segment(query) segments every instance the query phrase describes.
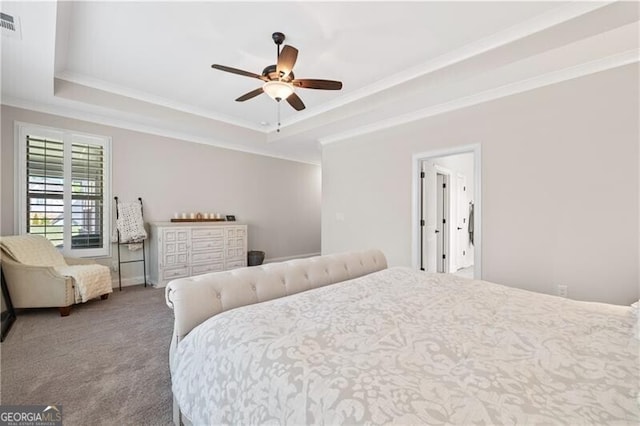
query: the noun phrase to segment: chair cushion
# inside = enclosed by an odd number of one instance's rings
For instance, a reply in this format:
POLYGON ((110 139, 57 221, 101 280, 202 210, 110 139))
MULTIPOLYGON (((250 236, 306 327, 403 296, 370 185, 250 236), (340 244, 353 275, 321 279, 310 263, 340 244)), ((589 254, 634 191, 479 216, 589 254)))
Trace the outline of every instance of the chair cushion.
POLYGON ((0 237, 0 246, 4 252, 17 262, 27 265, 36 266, 65 266, 66 264, 63 256, 53 245, 49 240, 42 236, 27 234, 26 235, 8 236, 0 237))

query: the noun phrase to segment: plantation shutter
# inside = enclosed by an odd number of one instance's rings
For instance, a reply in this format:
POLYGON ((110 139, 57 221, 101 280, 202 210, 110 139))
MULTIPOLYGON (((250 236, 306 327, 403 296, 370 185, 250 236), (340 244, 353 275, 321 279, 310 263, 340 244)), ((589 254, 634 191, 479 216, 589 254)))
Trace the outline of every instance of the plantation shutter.
POLYGON ((64 235, 64 142, 60 140, 52 140, 27 136, 26 158, 27 162, 27 233, 43 235, 59 247, 63 245, 64 235))
POLYGON ((104 168, 104 146, 82 143, 73 143, 71 151, 71 217, 72 221, 71 238, 71 249, 94 248, 99 248, 103 246, 103 240, 104 178, 103 174, 104 168))
POLYGON ((109 178, 110 164, 110 141, 108 137, 78 133, 70 131, 20 123, 18 127, 19 137, 19 177, 18 188, 20 212, 19 217, 19 232, 42 235, 52 242, 65 256, 78 257, 108 256, 110 252, 110 212, 108 200, 110 196, 109 178))

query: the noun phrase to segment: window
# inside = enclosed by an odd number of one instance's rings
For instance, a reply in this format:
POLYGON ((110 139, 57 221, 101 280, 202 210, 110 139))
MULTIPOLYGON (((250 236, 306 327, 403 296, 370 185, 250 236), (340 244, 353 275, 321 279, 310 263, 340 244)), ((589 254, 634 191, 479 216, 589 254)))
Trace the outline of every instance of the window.
POLYGON ((19 183, 18 224, 20 233, 44 235, 67 256, 85 257, 110 255, 109 233, 110 217, 108 205, 110 190, 109 180, 110 138, 26 124, 18 123, 16 127, 18 160, 19 183))

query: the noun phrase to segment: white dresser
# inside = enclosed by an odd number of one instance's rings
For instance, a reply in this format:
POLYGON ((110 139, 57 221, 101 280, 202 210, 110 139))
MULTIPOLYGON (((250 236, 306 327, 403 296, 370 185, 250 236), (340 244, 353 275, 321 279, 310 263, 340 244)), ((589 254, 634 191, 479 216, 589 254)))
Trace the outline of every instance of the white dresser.
POLYGON ((173 279, 247 266, 247 225, 223 222, 176 223, 168 222, 151 223, 150 242, 150 282, 156 287, 165 287, 167 283, 173 279))

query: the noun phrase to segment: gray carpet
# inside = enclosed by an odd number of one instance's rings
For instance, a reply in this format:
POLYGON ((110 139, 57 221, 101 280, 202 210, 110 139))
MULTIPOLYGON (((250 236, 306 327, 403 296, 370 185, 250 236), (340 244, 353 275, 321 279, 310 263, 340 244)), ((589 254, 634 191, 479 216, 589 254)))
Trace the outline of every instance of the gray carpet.
POLYGON ((171 310, 164 304, 164 290, 134 286, 114 291, 107 300, 94 300, 73 307, 69 317, 60 317, 57 309, 22 310, 17 312, 17 319, 5 341, 0 346, 1 404, 63 404, 63 425, 171 425, 171 398, 168 353, 173 319, 171 310))

